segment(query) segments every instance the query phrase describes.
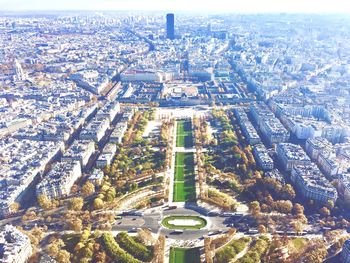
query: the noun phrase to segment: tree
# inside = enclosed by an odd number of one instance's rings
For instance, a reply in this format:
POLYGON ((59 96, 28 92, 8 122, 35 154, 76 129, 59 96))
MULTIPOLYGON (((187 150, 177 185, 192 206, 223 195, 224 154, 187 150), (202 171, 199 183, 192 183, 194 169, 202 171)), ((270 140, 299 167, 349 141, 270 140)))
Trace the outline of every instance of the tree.
MULTIPOLYGON (((56 257, 60 251, 63 246, 65 245, 62 239, 55 239, 50 242, 50 243, 47 247, 47 252, 51 257, 56 258, 56 257)), ((67 262, 69 262, 68 260, 67 262)))
POLYGON ((302 233, 304 229, 304 228, 303 224, 299 221, 295 220, 296 221, 292 221, 291 224, 293 228, 294 231, 298 234, 302 233))
POLYGON ((92 249, 87 246, 86 246, 82 249, 81 254, 83 258, 88 258, 88 259, 92 258, 93 254, 93 253, 92 249))
POLYGON ((83 199, 80 197, 75 197, 77 198, 73 198, 69 201, 68 205, 68 209, 71 210, 77 211, 81 211, 84 203, 83 199))
POLYGON ((295 215, 299 215, 304 213, 304 208, 301 204, 297 203, 295 203, 293 207, 293 210, 295 215))
POLYGON ((257 216, 260 214, 260 203, 258 201, 254 201, 250 203, 249 207, 250 211, 253 215, 254 216, 256 217, 257 216))
POLYGON ((320 213, 324 216, 329 216, 330 215, 330 211, 327 207, 323 207, 320 209, 320 213))
POLYGON ((19 211, 20 207, 20 204, 17 202, 13 202, 10 206, 10 211, 14 213, 19 211))
POLYGON ((304 253, 304 258, 303 262, 308 262, 319 263, 323 262, 324 259, 327 255, 328 254, 326 245, 324 241, 322 240, 313 240, 311 244, 311 245, 308 246, 304 253))
POLYGON ((96 263, 105 263, 106 261, 106 255, 104 251, 100 252, 98 252, 95 256, 96 263))
POLYGON ((288 214, 292 212, 291 211, 293 207, 292 203, 290 202, 292 201, 286 200, 279 200, 275 202, 275 204, 276 210, 282 213, 288 214))
POLYGON ((293 188, 290 184, 286 184, 285 187, 282 188, 281 192, 282 198, 286 199, 291 200, 295 198, 296 194, 293 188))
POLYGON ((112 202, 116 196, 116 193, 115 188, 111 187, 112 188, 109 188, 106 194, 106 201, 108 202, 112 202))
POLYGON ((59 251, 55 258, 59 263, 65 263, 70 262, 70 253, 67 251, 62 249, 62 250, 59 251))
POLYGON ((79 232, 81 231, 83 226, 82 224, 82 220, 78 218, 76 218, 74 219, 68 220, 66 224, 67 224, 67 229, 70 230, 76 231, 79 232))
POLYGON ((266 227, 264 225, 260 224, 258 227, 258 228, 259 233, 263 233, 262 234, 267 232, 266 227))
POLYGON ((52 208, 52 203, 50 199, 45 195, 42 194, 38 196, 38 199, 37 199, 40 206, 42 208, 45 210, 48 210, 52 208))
POLYGON ((308 222, 308 220, 304 214, 300 214, 296 215, 295 219, 304 224, 307 224, 308 222))
POLYGON ((104 203, 102 199, 98 198, 95 198, 94 203, 93 201, 93 205, 94 209, 102 209, 104 207, 104 203))
POLYGON ((95 194, 95 187, 91 182, 87 181, 83 186, 81 190, 81 191, 83 195, 84 196, 88 196, 93 194, 94 192, 95 194))
POLYGON ((327 205, 326 205, 329 210, 330 208, 330 210, 334 208, 334 202, 332 200, 328 200, 327 203, 327 205))
POLYGON ((43 239, 44 235, 44 233, 42 229, 36 226, 35 227, 31 229, 31 234, 39 240, 39 242, 43 239))

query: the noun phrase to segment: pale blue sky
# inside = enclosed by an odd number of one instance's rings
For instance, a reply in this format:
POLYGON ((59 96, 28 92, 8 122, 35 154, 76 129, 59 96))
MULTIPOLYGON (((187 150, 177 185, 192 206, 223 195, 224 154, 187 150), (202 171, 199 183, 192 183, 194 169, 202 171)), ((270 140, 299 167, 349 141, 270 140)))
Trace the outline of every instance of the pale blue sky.
POLYGON ((0 0, 0 10, 147 10, 154 11, 192 11, 233 12, 245 13, 266 12, 281 12, 304 13, 350 13, 350 7, 349 0, 0 0))

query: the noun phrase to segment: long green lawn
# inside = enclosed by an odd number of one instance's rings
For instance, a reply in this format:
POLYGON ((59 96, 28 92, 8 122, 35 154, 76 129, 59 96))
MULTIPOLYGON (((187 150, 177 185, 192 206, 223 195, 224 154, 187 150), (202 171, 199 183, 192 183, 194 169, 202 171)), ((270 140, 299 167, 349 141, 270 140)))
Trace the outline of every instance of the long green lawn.
POLYGON ((170 251, 169 263, 199 263, 200 261, 200 255, 199 248, 189 248, 191 249, 185 248, 176 248, 172 247, 171 246, 170 251))
POLYGON ((178 121, 177 122, 177 127, 176 146, 179 147, 184 147, 186 148, 193 147, 192 127, 192 124, 190 120, 180 120, 178 121))
POLYGON ((174 202, 194 202, 196 199, 195 178, 194 171, 194 158, 193 153, 189 153, 177 152, 175 156, 175 169, 173 199, 174 202))

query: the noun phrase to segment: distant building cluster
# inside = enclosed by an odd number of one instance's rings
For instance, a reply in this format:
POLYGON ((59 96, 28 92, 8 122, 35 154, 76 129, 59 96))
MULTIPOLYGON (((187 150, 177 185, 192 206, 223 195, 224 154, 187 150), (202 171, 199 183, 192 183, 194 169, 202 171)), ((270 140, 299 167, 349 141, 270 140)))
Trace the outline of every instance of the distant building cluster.
POLYGON ((277 146, 277 155, 281 164, 286 171, 290 172, 292 181, 296 187, 300 192, 304 198, 314 200, 324 204, 330 201, 335 202, 338 196, 337 191, 334 186, 330 183, 315 164, 311 162, 311 160, 306 154, 302 148, 298 145, 287 143, 282 143, 277 146))
POLYGON ((243 134, 251 146, 252 145, 253 145, 261 143, 261 139, 256 130, 252 124, 249 120, 247 115, 243 108, 237 108, 236 107, 235 112, 236 117, 240 124, 241 129, 243 133, 243 134))
POLYGON ((0 216, 3 217, 15 212, 13 206, 16 203, 21 203, 27 189, 38 175, 44 172, 46 165, 51 162, 54 158, 61 150, 63 143, 42 141, 16 140, 18 139, 9 138, 9 139, 0 141, 0 153, 2 164, 1 163, 0 190, 0 216))
POLYGON ((267 105, 261 102, 255 104, 250 107, 250 113, 258 128, 266 139, 270 146, 271 145, 286 142, 289 140, 290 134, 281 123, 275 116, 267 106, 267 105))

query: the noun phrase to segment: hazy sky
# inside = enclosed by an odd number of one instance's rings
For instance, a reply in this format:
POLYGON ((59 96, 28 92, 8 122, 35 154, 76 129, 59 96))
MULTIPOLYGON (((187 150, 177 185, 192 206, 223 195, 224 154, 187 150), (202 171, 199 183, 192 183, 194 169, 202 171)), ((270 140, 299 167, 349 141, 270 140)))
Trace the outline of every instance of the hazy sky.
POLYGON ((0 0, 0 10, 133 10, 178 11, 192 11, 233 12, 246 13, 265 12, 282 12, 305 13, 350 13, 350 0, 0 0))

